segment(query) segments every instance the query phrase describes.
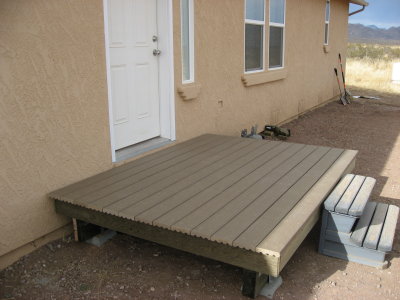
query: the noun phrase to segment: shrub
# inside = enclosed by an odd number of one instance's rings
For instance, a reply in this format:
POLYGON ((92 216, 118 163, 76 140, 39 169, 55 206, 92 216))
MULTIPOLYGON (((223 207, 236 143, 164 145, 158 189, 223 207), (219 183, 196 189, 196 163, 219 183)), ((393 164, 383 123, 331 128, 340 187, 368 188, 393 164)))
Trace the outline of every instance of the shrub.
POLYGON ((398 46, 381 45, 375 44, 350 43, 349 43, 347 51, 347 57, 351 59, 366 59, 374 61, 377 60, 383 60, 387 61, 400 60, 400 47, 398 46))

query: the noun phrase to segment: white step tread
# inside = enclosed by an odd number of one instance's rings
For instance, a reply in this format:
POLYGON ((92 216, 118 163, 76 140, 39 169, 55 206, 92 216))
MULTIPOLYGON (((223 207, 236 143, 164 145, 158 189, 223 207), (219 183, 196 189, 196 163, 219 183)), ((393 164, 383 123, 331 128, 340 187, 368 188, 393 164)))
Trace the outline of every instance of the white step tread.
POLYGON ((351 174, 346 174, 342 179, 335 188, 324 203, 325 209, 334 212, 350 215, 355 217, 359 217, 362 215, 376 181, 374 178, 351 174))
POLYGON ((387 252, 392 250, 393 242, 398 218, 399 212, 399 207, 383 203, 369 202, 367 204, 363 214, 358 222, 354 231, 351 236, 353 242, 360 247, 387 252))

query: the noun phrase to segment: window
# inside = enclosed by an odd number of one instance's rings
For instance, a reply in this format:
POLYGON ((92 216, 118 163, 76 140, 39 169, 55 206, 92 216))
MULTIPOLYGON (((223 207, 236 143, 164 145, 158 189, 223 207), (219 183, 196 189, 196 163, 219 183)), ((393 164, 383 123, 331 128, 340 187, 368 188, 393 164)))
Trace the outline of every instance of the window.
POLYGON ((325 18, 324 36, 324 44, 327 45, 328 45, 329 31, 330 13, 330 0, 328 0, 326 1, 325 18))
POLYGON ((270 0, 270 9, 269 32, 269 69, 282 68, 284 65, 284 51, 285 17, 285 0, 270 0))
POLYGON ((182 64, 182 79, 183 83, 187 83, 194 82, 194 27, 193 0, 181 0, 181 30, 182 64))
POLYGON ((245 72, 262 71, 264 68, 264 38, 265 18, 264 14, 265 8, 265 0, 245 0, 245 11, 245 72))

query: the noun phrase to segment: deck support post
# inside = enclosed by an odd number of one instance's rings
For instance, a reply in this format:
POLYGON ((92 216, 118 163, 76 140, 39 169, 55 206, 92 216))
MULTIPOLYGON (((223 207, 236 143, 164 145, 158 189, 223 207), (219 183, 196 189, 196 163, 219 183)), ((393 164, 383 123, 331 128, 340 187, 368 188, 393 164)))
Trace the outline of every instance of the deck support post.
POLYGON ((242 293, 243 295, 254 299, 260 294, 269 298, 272 298, 275 291, 281 285, 282 281, 282 277, 275 277, 257 272, 249 270, 243 269, 243 282, 242 293))
POLYGON ((73 223, 74 235, 75 241, 79 242, 83 242, 88 240, 102 232, 102 227, 89 223, 73 218, 73 223))

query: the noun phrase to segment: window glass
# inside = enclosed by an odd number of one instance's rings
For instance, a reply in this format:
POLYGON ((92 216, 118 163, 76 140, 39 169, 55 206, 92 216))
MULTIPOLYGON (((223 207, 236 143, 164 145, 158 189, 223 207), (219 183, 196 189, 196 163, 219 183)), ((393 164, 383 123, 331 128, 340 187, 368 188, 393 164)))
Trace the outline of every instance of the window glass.
POLYGON ((265 12, 264 5, 264 0, 246 0, 246 19, 261 21, 264 21, 264 10, 265 12))
POLYGON ((183 80, 185 81, 190 80, 190 56, 189 33, 189 0, 181 0, 181 11, 182 33, 182 54, 183 80))
POLYGON ((181 0, 181 43, 182 75, 182 82, 194 82, 194 36, 193 38, 194 31, 193 8, 193 0, 181 0))
POLYGON ((264 70, 264 41, 265 19, 265 0, 246 0, 245 3, 246 18, 245 19, 245 72, 258 71, 264 70))
POLYGON ((324 44, 327 45, 328 45, 329 37, 329 31, 330 13, 330 0, 328 0, 326 1, 325 18, 324 35, 324 44))
POLYGON ((330 3, 328 0, 326 3, 326 10, 325 17, 325 21, 329 22, 330 16, 330 3))
POLYGON ((284 24, 285 6, 285 0, 270 0, 270 22, 284 24))
POLYGON ((325 36, 324 43, 327 44, 328 44, 328 35, 329 25, 327 22, 325 25, 325 36))
POLYGON ((245 27, 245 71, 263 70, 263 25, 246 24, 245 27))
POLYGON ((270 4, 269 37, 269 69, 283 67, 284 40, 285 14, 285 0, 270 0, 270 4))
POLYGON ((283 34, 284 28, 282 27, 277 27, 271 26, 270 29, 269 51, 269 67, 271 68, 282 67, 283 65, 283 34))

